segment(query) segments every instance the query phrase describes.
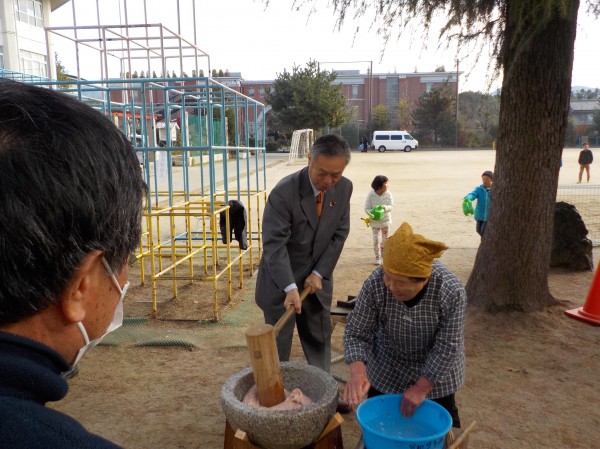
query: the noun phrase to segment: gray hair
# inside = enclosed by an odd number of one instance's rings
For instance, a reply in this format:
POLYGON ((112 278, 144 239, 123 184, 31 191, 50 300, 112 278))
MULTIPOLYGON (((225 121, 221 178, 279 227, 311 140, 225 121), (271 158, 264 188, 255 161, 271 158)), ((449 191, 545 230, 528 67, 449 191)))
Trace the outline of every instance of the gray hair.
POLYGON ((315 141, 310 149, 311 158, 314 160, 317 156, 321 155, 329 157, 336 157, 340 156, 344 157, 347 165, 351 159, 351 154, 349 146, 345 139, 339 135, 335 134, 327 134, 320 137, 315 141))

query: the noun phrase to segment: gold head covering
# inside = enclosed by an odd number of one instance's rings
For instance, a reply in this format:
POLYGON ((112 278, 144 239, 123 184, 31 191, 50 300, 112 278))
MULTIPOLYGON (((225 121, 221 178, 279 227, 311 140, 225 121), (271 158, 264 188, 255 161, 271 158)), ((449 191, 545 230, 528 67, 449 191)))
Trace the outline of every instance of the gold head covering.
POLYGON ((414 234, 412 228, 408 223, 404 222, 391 237, 386 240, 383 261, 383 269, 389 273, 410 277, 414 277, 425 278, 430 276, 432 271, 432 266, 435 258, 439 258, 448 247, 445 243, 430 240, 419 234, 414 234))

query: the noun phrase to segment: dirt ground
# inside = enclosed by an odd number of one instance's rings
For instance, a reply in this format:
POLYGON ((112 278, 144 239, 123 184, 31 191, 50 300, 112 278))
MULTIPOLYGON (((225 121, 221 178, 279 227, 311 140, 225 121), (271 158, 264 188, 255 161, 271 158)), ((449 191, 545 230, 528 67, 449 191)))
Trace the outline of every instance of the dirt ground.
MULTIPOLYGON (((80 374, 70 381, 70 392, 64 401, 50 405, 76 418, 89 429, 127 448, 187 449, 223 447, 225 419, 220 406, 220 389, 228 377, 249 365, 244 336, 245 328, 262 320, 253 300, 253 279, 247 269, 244 290, 235 289, 233 303, 221 302, 221 323, 211 323, 212 304, 206 283, 182 287, 182 296, 164 307, 195 309, 190 320, 149 320, 138 325, 146 331, 162 337, 160 345, 138 346, 125 339, 111 346, 98 346, 80 362, 80 374), (180 344, 168 345, 163 342, 170 336, 180 344)), ((469 309, 466 319, 466 384, 456 395, 464 427, 477 420, 477 427, 470 440, 470 449, 567 449, 600 448, 600 329, 567 317, 563 310, 584 305, 594 273, 575 273, 556 268, 549 277, 551 292, 565 303, 538 313, 489 315, 469 309)), ((494 165, 494 153, 490 150, 466 151, 419 151, 409 153, 353 153, 353 159, 345 174, 354 182, 351 232, 335 272, 334 299, 343 299, 358 292, 363 281, 374 268, 370 232, 361 221, 363 204, 372 178, 379 173, 390 177, 390 190, 394 196, 393 228, 407 220, 419 234, 448 243, 450 248, 441 259, 464 283, 468 280, 479 242, 474 223, 461 214, 461 198, 480 182, 480 174, 494 165)), ((126 316, 151 316, 151 291, 139 285, 139 276, 132 269, 132 286, 126 298, 126 316)), ((573 184, 577 174, 577 149, 566 149, 564 155, 560 184, 573 184)), ((353 413, 344 416, 343 432, 344 448, 354 449, 361 434, 353 413)), ((268 169, 269 188, 281 177, 301 167, 278 163, 268 169)), ((335 327, 332 343, 333 356, 342 354, 343 324, 335 327)), ((347 378, 348 370, 343 361, 333 364, 332 372, 347 378)), ((295 341, 292 360, 304 361, 299 343, 295 341)), ((596 248, 594 258, 597 265, 600 252, 596 248)))

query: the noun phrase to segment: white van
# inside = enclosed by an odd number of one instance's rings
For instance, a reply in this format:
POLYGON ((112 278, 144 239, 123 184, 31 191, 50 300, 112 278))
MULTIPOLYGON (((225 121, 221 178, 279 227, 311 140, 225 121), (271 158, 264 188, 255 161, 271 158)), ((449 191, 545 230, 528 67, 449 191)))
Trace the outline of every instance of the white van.
POLYGON ((418 141, 411 136, 407 131, 399 130, 401 131, 374 131, 372 142, 372 146, 380 152, 384 152, 387 150, 401 150, 408 152, 418 148, 418 141))

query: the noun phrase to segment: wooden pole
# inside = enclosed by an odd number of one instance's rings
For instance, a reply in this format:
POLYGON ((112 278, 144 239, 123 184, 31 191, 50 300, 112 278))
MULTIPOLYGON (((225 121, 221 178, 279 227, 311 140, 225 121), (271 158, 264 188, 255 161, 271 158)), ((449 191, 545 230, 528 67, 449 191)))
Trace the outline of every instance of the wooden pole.
POLYGON ((460 444, 464 443, 463 442, 471 431, 476 427, 476 421, 473 421, 467 428, 448 448, 449 449, 460 449, 460 444))
POLYGON ((278 404, 284 401, 285 397, 281 371, 275 338, 272 325, 266 324, 262 324, 250 327, 246 332, 246 338, 253 372, 257 388, 260 406, 270 407, 278 404))
MULTIPOLYGON (((245 333, 254 377, 256 384, 260 406, 271 407, 284 401, 285 397, 281 370, 276 343, 276 337, 281 329, 287 321, 295 312, 294 308, 290 307, 278 321, 274 326, 267 324, 261 324, 250 327, 245 333)), ((311 290, 308 286, 300 293, 300 300, 302 301, 307 297, 311 290)))

